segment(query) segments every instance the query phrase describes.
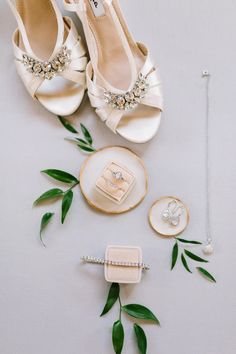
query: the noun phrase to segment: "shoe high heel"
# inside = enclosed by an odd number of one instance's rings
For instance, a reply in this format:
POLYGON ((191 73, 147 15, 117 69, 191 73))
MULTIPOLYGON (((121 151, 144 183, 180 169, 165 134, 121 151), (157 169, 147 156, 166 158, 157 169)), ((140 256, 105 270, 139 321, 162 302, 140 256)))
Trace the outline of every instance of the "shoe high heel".
POLYGON ((163 105, 161 86, 158 71, 154 66, 150 58, 149 52, 143 44, 135 42, 128 29, 121 11, 118 0, 64 0, 64 5, 66 10, 76 12, 82 22, 91 60, 86 69, 86 74, 89 98, 98 115, 114 133, 118 133, 124 138, 132 142, 139 143, 144 143, 150 140, 156 134, 160 124, 163 105))
POLYGON ((13 34, 13 47, 17 71, 29 93, 32 97, 37 99, 46 109, 56 115, 60 115, 65 116, 74 113, 78 108, 83 98, 86 87, 86 80, 85 71, 87 63, 84 47, 76 29, 71 19, 67 17, 63 18, 55 0, 7 0, 19 26, 13 34))

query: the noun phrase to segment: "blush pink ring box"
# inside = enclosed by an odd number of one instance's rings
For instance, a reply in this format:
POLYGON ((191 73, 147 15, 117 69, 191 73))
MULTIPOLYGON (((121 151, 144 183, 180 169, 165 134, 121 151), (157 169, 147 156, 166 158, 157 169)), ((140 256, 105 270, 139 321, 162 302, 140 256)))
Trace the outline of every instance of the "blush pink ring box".
MULTIPOLYGON (((110 282, 121 283, 138 283, 141 281, 142 273, 142 267, 117 266, 105 264, 104 270, 105 276, 106 281, 110 282)), ((125 264, 133 263, 142 264, 142 251, 140 247, 116 246, 108 246, 106 250, 106 254, 105 259, 115 263, 127 263, 125 264)))
POLYGON ((135 175, 124 166, 119 163, 115 162, 110 162, 105 168, 102 173, 99 177, 96 182, 96 189, 106 197, 118 204, 121 204, 128 196, 134 186, 135 182, 135 175))

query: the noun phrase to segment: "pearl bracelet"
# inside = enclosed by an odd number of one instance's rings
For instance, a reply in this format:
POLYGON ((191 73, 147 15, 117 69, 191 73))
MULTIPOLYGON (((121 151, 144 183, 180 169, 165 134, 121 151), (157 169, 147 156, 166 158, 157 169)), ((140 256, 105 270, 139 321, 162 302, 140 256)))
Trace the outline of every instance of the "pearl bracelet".
POLYGON ((150 270, 150 266, 143 263, 131 262, 122 262, 106 260, 94 257, 87 256, 83 256, 82 258, 81 256, 81 260, 87 263, 97 264, 102 265, 108 265, 120 267, 125 267, 140 268, 145 271, 150 270))

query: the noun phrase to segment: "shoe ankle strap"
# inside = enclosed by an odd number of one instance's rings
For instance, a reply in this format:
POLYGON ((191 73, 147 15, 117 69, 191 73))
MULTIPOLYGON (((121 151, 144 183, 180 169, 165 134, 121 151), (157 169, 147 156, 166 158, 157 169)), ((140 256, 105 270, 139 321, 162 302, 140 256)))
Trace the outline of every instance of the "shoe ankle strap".
MULTIPOLYGON (((18 10, 16 0, 7 0, 8 3, 14 15, 18 25, 19 31, 23 41, 24 45, 26 51, 29 55, 34 56, 34 53, 31 47, 23 20, 18 10)), ((52 5, 55 12, 55 15, 57 19, 58 30, 58 34, 57 41, 54 51, 56 52, 62 45, 64 40, 64 22, 60 10, 57 5, 55 1, 56 0, 49 0, 52 5)))
POLYGON ((28 38, 24 24, 22 19, 17 9, 15 0, 7 0, 10 8, 12 11, 13 15, 14 15, 17 22, 20 33, 26 50, 28 53, 32 55, 33 54, 28 38))

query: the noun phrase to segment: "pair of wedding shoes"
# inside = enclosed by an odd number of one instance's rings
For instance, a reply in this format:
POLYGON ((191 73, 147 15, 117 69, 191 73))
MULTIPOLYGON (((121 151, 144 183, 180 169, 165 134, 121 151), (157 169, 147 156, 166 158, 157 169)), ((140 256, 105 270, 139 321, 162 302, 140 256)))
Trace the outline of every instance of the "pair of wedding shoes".
POLYGON ((159 75, 150 58, 149 52, 143 44, 135 42, 128 29, 121 11, 118 0, 63 0, 65 9, 76 13, 82 22, 91 62, 87 62, 85 49, 73 21, 68 17, 63 17, 57 5, 55 0, 7 0, 17 20, 18 27, 13 36, 13 45, 17 71, 31 96, 36 99, 48 110, 54 114, 64 116, 70 115, 76 111, 80 105, 87 87, 91 104, 102 121, 115 133, 132 142, 139 143, 144 143, 150 140, 156 133, 160 125, 163 103, 159 75))

